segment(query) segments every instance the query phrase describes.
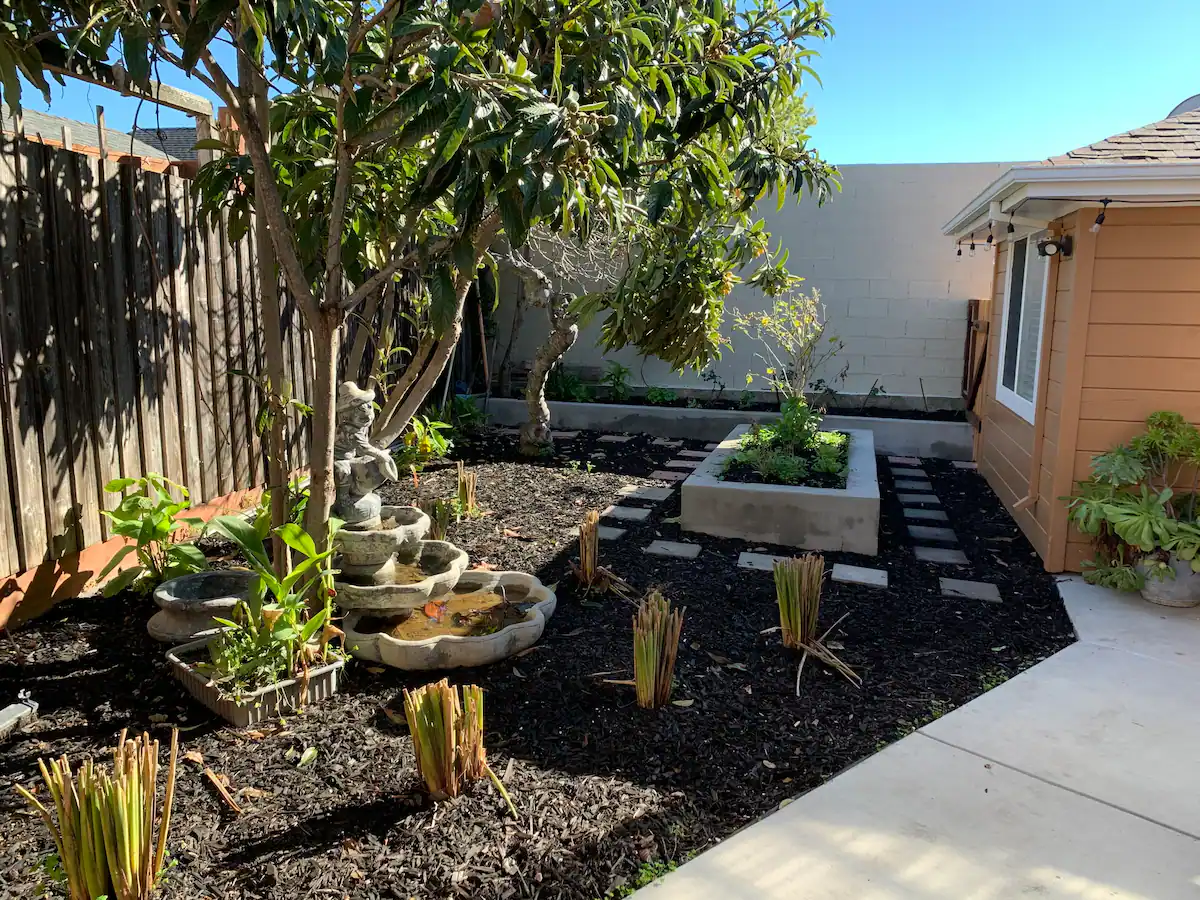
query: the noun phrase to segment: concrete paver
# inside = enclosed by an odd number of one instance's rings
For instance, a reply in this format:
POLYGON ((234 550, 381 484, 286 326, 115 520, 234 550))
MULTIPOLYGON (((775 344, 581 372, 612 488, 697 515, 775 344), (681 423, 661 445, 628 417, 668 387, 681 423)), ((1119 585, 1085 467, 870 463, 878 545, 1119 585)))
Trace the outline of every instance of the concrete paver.
POLYGON ((995 602, 1002 602, 1002 598, 998 587, 991 583, 941 577, 938 582, 943 596, 958 597, 995 602))
POLYGON ((659 502, 668 499, 675 488, 644 485, 625 485, 616 492, 624 498, 659 502))
POLYGON ((702 549, 700 544, 679 542, 663 540, 654 540, 643 551, 655 555, 692 559, 696 558, 702 549))
POLYGON ((833 566, 831 576, 833 581, 857 584, 873 587, 886 588, 888 584, 888 574, 886 570, 842 564, 838 563, 833 566))

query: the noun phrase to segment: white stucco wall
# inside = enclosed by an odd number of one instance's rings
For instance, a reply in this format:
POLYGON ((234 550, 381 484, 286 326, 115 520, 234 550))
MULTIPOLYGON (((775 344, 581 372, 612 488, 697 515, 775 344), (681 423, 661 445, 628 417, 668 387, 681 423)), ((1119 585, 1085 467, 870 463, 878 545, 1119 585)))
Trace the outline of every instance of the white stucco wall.
MULTIPOLYGON (((893 398, 959 398, 968 298, 989 296, 993 260, 982 234, 975 257, 955 255, 953 243, 941 234, 941 225, 1012 163, 856 165, 842 167, 842 191, 822 208, 806 199, 776 212, 774 200, 764 209, 769 229, 790 251, 789 270, 806 278, 806 288, 819 290, 826 308, 829 334, 840 335, 846 348, 817 375, 828 379, 849 364, 848 377, 839 392, 863 395, 877 382, 893 398)), ((708 388, 695 371, 674 373, 658 359, 644 359, 629 349, 606 357, 597 346, 598 322, 582 329, 579 340, 565 358, 567 367, 594 371, 613 358, 633 369, 633 383, 684 388, 708 388)), ((725 333, 734 341, 714 367, 735 397, 744 388, 747 371, 761 371, 764 365, 756 359, 754 342, 729 328, 725 333)), ((531 310, 513 349, 518 366, 529 360, 547 332, 543 312, 531 310)), ((505 278, 499 314, 499 353, 504 351, 512 318, 512 281, 505 278)), ((767 306, 760 293, 738 286, 728 298, 728 306, 749 310, 767 306)))

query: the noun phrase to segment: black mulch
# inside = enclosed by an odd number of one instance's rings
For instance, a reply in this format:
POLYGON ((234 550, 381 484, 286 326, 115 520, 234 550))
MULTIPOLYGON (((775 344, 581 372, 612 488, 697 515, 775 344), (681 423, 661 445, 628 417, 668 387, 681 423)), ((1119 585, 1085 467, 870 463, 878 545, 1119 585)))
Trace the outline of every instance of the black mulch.
MULTIPOLYGON (((0 897, 32 897, 49 840, 10 787, 33 782, 37 756, 103 754, 122 726, 166 736, 170 723, 183 727, 182 746, 226 778, 244 811, 239 817, 224 806, 193 761, 182 762, 170 848, 176 863, 161 895, 170 898, 597 898, 626 886, 646 862, 681 859, 711 845, 899 737, 1072 642, 1069 620, 1031 548, 978 474, 932 460, 924 463, 973 567, 956 575, 995 580, 1005 599, 1000 605, 939 597, 936 567, 915 561, 885 460, 879 466, 884 495, 879 558, 828 553, 827 561, 887 567, 892 582, 886 591, 829 582, 821 618, 826 625, 851 612, 830 642, 864 680, 861 690, 811 662, 795 697, 796 656, 780 648, 771 574, 735 568, 741 550, 788 551, 709 537, 694 562, 647 556, 641 550, 655 536, 680 540, 678 491, 643 523, 610 522, 630 530, 621 541, 602 543, 602 561, 641 591, 655 584, 687 610, 673 696, 688 704, 651 712, 636 708, 631 688, 604 681, 631 678, 631 606, 611 595, 583 600, 568 570, 575 545, 570 533, 587 508, 604 508, 624 483, 638 483, 675 453, 640 436, 627 444, 601 443, 585 432, 549 461, 530 462, 516 456, 515 438, 494 436, 458 451, 479 474, 479 501, 491 514, 453 527, 450 538, 493 566, 530 571, 558 586, 559 608, 539 646, 517 659, 451 677, 484 686, 489 756, 521 811, 515 822, 486 782, 456 802, 429 804, 417 783, 399 690, 425 679, 350 664, 342 694, 274 727, 246 734, 227 729, 184 695, 163 664, 163 648, 145 636, 148 600, 74 600, 0 642, 0 705, 25 686, 43 706, 36 724, 0 745, 0 897), (316 762, 298 769, 298 752, 316 746, 316 762)), ((443 467, 423 476, 420 489, 430 495, 453 491, 453 468, 443 467)), ((392 488, 393 500, 411 500, 414 488, 409 482, 392 488)))

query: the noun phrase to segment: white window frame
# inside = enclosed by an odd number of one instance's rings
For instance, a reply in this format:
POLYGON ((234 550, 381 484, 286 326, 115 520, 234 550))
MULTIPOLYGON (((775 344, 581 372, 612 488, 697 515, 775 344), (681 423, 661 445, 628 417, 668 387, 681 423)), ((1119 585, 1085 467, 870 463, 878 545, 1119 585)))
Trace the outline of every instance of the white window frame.
MULTIPOLYGON (((1009 308, 1016 242, 1024 238, 1026 242, 1025 288, 1022 295, 1024 305, 1029 299, 1029 259, 1041 261, 1037 254, 1036 243, 1046 232, 1038 232, 1011 235, 1009 242, 1009 258, 1005 273, 1004 302, 1001 314, 1001 334, 998 348, 995 387, 996 400, 1031 424, 1035 419, 1039 390, 1043 334, 1049 289, 1050 259, 1046 258, 1042 267, 1043 273, 1041 289, 1042 294, 1037 326, 1037 347, 1034 355, 1033 400, 1027 400, 1003 384, 1005 358, 1008 338, 1009 308)), ((1018 343, 1017 360, 1021 358, 1021 348, 1018 343)), ((1021 340, 1019 321, 1016 339, 1021 340)))

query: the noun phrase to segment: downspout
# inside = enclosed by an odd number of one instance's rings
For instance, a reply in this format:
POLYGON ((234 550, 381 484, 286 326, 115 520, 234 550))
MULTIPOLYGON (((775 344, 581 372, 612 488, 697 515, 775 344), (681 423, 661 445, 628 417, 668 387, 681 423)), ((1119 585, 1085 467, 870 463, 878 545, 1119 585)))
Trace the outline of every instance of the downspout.
MULTIPOLYGON (((1026 510, 1035 505, 1040 497, 1040 473, 1043 451, 1045 423, 1047 409, 1046 396, 1049 379, 1050 357, 1052 348, 1058 289, 1058 277, 1061 257, 1056 255, 1050 260, 1054 270, 1047 275, 1048 287, 1041 331, 1043 337, 1039 351, 1038 383, 1036 397, 1038 401, 1035 409, 1034 432, 1034 443, 1031 454, 1028 493, 1014 504, 1014 511, 1026 510), (1052 283, 1053 289, 1048 289, 1052 283)), ((1058 237, 1058 233, 1051 233, 1051 237, 1058 237)))

